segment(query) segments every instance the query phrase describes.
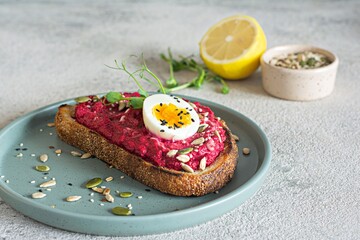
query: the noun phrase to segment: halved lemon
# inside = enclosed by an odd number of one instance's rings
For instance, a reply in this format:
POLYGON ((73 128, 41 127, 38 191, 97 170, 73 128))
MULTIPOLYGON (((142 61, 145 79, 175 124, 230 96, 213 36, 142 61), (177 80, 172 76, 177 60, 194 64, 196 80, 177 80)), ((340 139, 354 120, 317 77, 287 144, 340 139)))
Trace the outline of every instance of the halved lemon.
POLYGON ((232 80, 241 79, 248 77, 258 68, 260 62, 260 58, 266 49, 266 37, 261 27, 255 19, 249 16, 237 15, 222 20, 210 28, 200 41, 200 55, 207 67, 215 73, 224 78, 232 80))

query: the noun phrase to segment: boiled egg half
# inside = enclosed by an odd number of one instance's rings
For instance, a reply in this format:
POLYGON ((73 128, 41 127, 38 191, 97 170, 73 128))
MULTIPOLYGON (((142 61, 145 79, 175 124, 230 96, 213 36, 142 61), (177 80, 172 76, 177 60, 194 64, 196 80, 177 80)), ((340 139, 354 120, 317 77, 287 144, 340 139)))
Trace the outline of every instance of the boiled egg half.
POLYGON ((164 94, 155 94, 145 98, 143 106, 143 116, 145 127, 152 133, 161 138, 169 140, 182 140, 192 136, 196 133, 199 127, 200 121, 197 113, 189 103, 178 97, 164 94))

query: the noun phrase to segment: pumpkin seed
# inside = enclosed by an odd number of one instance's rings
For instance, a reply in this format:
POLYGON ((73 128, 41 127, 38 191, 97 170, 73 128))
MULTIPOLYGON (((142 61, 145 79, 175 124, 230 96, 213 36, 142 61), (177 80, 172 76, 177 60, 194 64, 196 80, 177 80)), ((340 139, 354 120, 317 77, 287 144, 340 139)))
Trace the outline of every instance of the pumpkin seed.
POLYGON ((92 155, 89 153, 84 153, 81 157, 81 159, 87 159, 91 157, 92 155))
POLYGON ((50 167, 46 165, 39 165, 35 167, 36 170, 42 172, 48 172, 50 169, 50 167))
POLYGON ((102 179, 100 178, 94 178, 90 180, 86 183, 85 187, 88 188, 93 188, 97 186, 102 183, 102 179))
POLYGON ((181 166, 184 171, 191 173, 195 172, 194 171, 190 166, 184 163, 181 163, 181 166))
POLYGON ((130 209, 118 206, 119 207, 115 207, 112 209, 112 213, 116 215, 125 216, 127 216, 131 214, 131 210, 130 209))
POLYGON ((55 186, 56 185, 56 181, 55 180, 52 180, 45 182, 41 184, 40 185, 41 188, 45 188, 55 186))
POLYGON ((32 198, 35 199, 40 199, 45 197, 47 195, 44 193, 40 192, 36 192, 32 194, 32 198))
POLYGON ((77 103, 81 103, 86 102, 92 99, 87 96, 81 96, 83 97, 78 97, 74 99, 77 103))
POLYGON ((122 101, 120 101, 119 104, 118 109, 119 111, 123 110, 126 106, 126 102, 122 101))
POLYGON ((39 160, 42 162, 46 162, 48 159, 48 155, 46 154, 42 154, 41 156, 40 154, 39 160))
POLYGON ((83 197, 79 196, 68 196, 66 199, 67 202, 74 202, 79 200, 83 197))
POLYGON ((114 199, 112 195, 108 194, 106 195, 105 196, 106 200, 109 202, 113 203, 114 201, 114 199))
POLYGON ((50 127, 54 127, 55 125, 55 123, 51 122, 52 123, 47 123, 47 126, 50 127))
POLYGON ((199 169, 203 171, 203 169, 204 171, 206 167, 206 163, 207 159, 208 158, 204 157, 200 160, 199 169))
POLYGON ((82 155, 82 154, 76 151, 72 151, 70 152, 72 156, 77 157, 81 157, 82 155))
POLYGON ((201 126, 200 124, 197 132, 202 132, 210 125, 206 124, 201 124, 201 126))
POLYGON ((170 150, 167 154, 168 157, 173 157, 177 154, 178 150, 170 150))
POLYGON ((216 130, 215 129, 215 134, 218 138, 221 144, 222 140, 222 139, 218 131, 216 130))
POLYGON ((134 195, 133 194, 132 192, 121 192, 120 191, 119 196, 123 198, 128 198, 134 195))
POLYGON ((189 161, 190 159, 191 158, 187 155, 180 155, 175 158, 180 161, 185 163, 189 161))
POLYGON ((250 149, 248 148, 243 148, 242 151, 244 155, 249 155, 250 153, 250 149))
POLYGON ((200 138, 194 140, 194 142, 193 140, 191 144, 194 145, 200 145, 204 143, 205 141, 204 137, 200 137, 200 138))
POLYGON ((193 148, 189 147, 190 148, 185 148, 178 151, 178 155, 179 154, 183 155, 181 154, 187 154, 193 151, 193 148))

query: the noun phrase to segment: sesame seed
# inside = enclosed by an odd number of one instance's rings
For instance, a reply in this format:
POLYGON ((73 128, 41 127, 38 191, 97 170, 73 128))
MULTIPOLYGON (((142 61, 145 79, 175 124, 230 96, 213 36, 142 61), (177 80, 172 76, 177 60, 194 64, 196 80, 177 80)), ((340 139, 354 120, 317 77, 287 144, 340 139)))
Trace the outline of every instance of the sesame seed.
POLYGON ((49 188, 46 189, 47 191, 51 191, 51 189, 49 188))
POLYGON ((102 203, 99 204, 100 206, 104 206, 104 204, 102 203))
POLYGON ((30 156, 35 157, 36 156, 33 152, 30 156))
POLYGON ((51 180, 57 180, 55 178, 51 178, 51 180))
POLYGON ((101 186, 102 189, 105 189, 107 187, 105 186, 101 186))
POLYGON ((160 132, 165 132, 165 130, 161 129, 160 132))
POLYGON ((21 147, 25 144, 22 143, 20 143, 19 146, 21 147))
POLYGON ((195 121, 192 117, 191 120, 192 122, 196 122, 195 121))
POLYGON ((122 179, 126 176, 122 176, 120 178, 122 179))
POLYGON ((39 129, 40 132, 44 131, 42 130, 44 129, 39 129))
POLYGON ((141 199, 142 199, 142 196, 139 196, 136 198, 141 199))
POLYGON ((15 156, 20 158, 23 157, 23 153, 19 153, 15 156))
POLYGON ((33 180, 29 182, 32 184, 37 183, 35 182, 37 181, 33 180))
POLYGON ((88 195, 93 196, 94 196, 94 193, 93 192, 88 195))
POLYGON ((54 134, 50 132, 49 134, 50 136, 54 134))
POLYGON ((11 181, 7 180, 6 179, 5 183, 9 183, 11 181))
POLYGON ((47 179, 47 176, 44 176, 43 179, 47 179))
POLYGON ((90 199, 89 201, 93 203, 94 201, 94 199, 90 199))
POLYGON ((3 175, 1 176, 0 177, 0 178, 4 178, 6 176, 3 175))

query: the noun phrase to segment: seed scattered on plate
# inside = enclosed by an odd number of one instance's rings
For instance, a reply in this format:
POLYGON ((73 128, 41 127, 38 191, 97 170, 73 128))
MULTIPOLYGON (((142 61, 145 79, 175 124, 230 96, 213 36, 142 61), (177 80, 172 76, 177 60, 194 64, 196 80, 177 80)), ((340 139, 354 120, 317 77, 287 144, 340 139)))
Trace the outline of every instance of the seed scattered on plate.
POLYGON ((123 198, 128 198, 134 195, 133 194, 132 192, 121 192, 120 191, 119 196, 123 198))
POLYGON ((42 162, 44 162, 48 161, 48 155, 47 154, 44 154, 40 155, 39 160, 42 162))
POLYGON ((56 205, 52 205, 49 207, 53 208, 56 208, 56 205))
POLYGON ((130 209, 118 206, 116 208, 115 206, 112 210, 112 213, 116 215, 125 216, 127 216, 131 214, 131 210, 130 209))
POLYGON ((89 201, 93 203, 94 201, 94 199, 90 199, 89 201))
POLYGON ((114 201, 114 199, 112 195, 110 194, 106 194, 108 195, 105 195, 106 200, 109 202, 113 203, 114 201))
POLYGON ((93 196, 94 196, 94 193, 93 192, 88 195, 93 196))
POLYGON ((91 157, 92 155, 89 153, 84 153, 83 155, 82 153, 81 159, 87 159, 91 157))
POLYGON ((54 151, 55 153, 59 155, 60 153, 61 155, 62 151, 61 149, 58 149, 54 151))
POLYGON ((178 149, 178 154, 181 155, 187 154, 193 151, 193 148, 189 147, 190 148, 186 148, 179 150, 178 149))
POLYGON ((19 158, 23 157, 23 153, 19 153, 15 156, 19 158))
POLYGON ((93 187, 92 190, 99 193, 103 193, 104 189, 97 187, 93 187))
POLYGON ((170 150, 169 152, 168 150, 167 156, 169 157, 173 157, 177 154, 178 150, 170 150))
POLYGON ((4 178, 6 176, 2 175, 1 174, 0 178, 4 178))
POLYGON ((33 180, 29 182, 32 184, 37 183, 35 182, 37 181, 33 180))
POLYGON ((112 178, 114 177, 110 176, 106 178, 105 181, 108 182, 112 181, 114 179, 112 178))
POLYGON ((44 193, 40 192, 36 192, 32 194, 32 198, 35 199, 40 199, 45 197, 47 195, 44 193))
POLYGON ((50 136, 54 134, 50 132, 49 134, 50 136))
POLYGON ((102 194, 106 196, 106 195, 110 194, 111 190, 110 188, 106 188, 106 190, 105 188, 102 194))
POLYGON ((102 203, 99 204, 100 206, 104 206, 104 204, 102 203))
POLYGON ((7 180, 6 179, 5 183, 9 183, 11 181, 7 180))
POLYGON ((35 167, 36 170, 42 172, 48 172, 50 169, 50 167, 46 165, 39 165, 35 167))
POLYGON ((51 187, 56 185, 56 181, 55 180, 52 180, 45 182, 41 184, 40 185, 41 188, 46 188, 51 187))
POLYGON ((32 157, 35 157, 37 155, 33 153, 29 155, 32 157))
POLYGON ((54 127, 55 125, 55 123, 51 122, 52 123, 47 123, 47 126, 50 127, 54 127))
POLYGON ((204 143, 205 141, 204 137, 199 137, 201 138, 196 139, 193 141, 192 141, 191 145, 199 145, 204 143))
POLYGON ((124 179, 126 177, 124 176, 120 176, 121 179, 124 179))
POLYGON ((86 186, 85 184, 86 188, 93 188, 101 184, 102 183, 102 179, 100 178, 94 178, 90 180, 86 183, 86 186))
POLYGON ((74 202, 79 200, 83 197, 79 196, 68 196, 66 199, 67 202, 74 202))
POLYGON ((249 155, 250 153, 250 149, 248 148, 243 148, 242 151, 244 155, 249 155))
POLYGON ((76 157, 80 157, 83 155, 79 152, 75 151, 72 151, 70 152, 72 156, 76 157))
POLYGON ((140 199, 144 198, 141 196, 136 197, 139 199, 140 199))

